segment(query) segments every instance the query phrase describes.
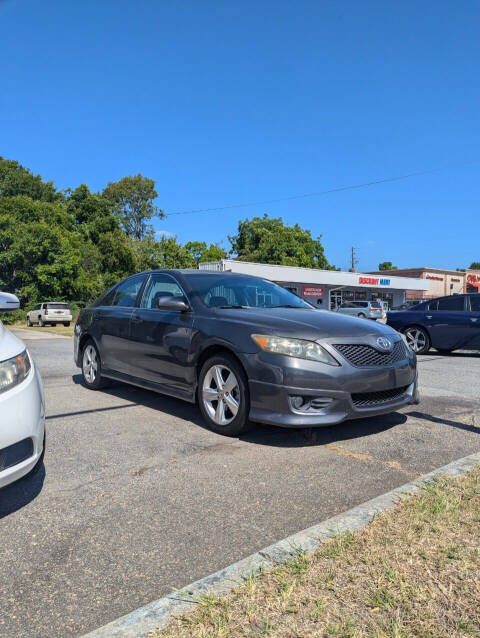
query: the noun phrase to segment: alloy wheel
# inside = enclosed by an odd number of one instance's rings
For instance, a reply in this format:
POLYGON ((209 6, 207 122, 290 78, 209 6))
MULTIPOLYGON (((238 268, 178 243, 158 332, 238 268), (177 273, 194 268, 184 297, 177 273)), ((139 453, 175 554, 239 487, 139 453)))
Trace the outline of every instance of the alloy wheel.
POLYGON ((240 390, 237 378, 231 369, 224 365, 214 364, 207 372, 204 378, 202 389, 202 399, 205 409, 212 420, 217 424, 223 426, 227 425, 232 422, 237 414, 240 407, 240 390))
POLYGON ((427 343, 427 338, 424 332, 417 328, 410 328, 405 331, 405 335, 408 344, 411 349, 416 353, 422 351, 425 347, 427 343))
POLYGON ((84 377, 88 384, 94 383, 97 376, 98 367, 97 354, 95 348, 91 345, 87 345, 84 351, 83 358, 83 364, 82 369, 84 377))

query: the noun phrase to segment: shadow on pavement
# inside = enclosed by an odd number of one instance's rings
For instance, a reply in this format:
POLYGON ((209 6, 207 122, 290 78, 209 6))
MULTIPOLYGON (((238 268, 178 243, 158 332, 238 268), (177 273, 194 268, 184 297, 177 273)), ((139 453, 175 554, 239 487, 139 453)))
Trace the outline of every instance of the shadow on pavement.
POLYGON ((468 424, 453 420, 435 416, 421 412, 417 411, 405 413, 405 415, 443 425, 447 425, 453 427, 466 431, 475 433, 480 434, 480 428, 472 424, 468 424))
MULTIPOLYGON (((404 423, 407 419, 404 413, 394 412, 389 414, 381 415, 372 418, 349 421, 337 425, 314 428, 283 428, 258 424, 252 424, 252 429, 238 439, 255 444, 277 447, 303 447, 315 445, 321 446, 329 443, 358 438, 379 433, 404 423)), ((111 411, 119 411, 141 405, 189 422, 197 426, 210 431, 203 421, 198 407, 187 402, 116 381, 101 392, 131 402, 123 405, 95 408, 88 410, 75 411, 47 416, 48 420, 88 413, 99 413, 111 411)), ((80 373, 72 377, 74 383, 82 385, 82 377, 80 373)))
POLYGON ((42 489, 46 474, 45 467, 43 463, 41 467, 34 475, 24 477, 12 484, 0 489, 0 519, 9 515, 22 508, 32 501, 38 496, 42 489))

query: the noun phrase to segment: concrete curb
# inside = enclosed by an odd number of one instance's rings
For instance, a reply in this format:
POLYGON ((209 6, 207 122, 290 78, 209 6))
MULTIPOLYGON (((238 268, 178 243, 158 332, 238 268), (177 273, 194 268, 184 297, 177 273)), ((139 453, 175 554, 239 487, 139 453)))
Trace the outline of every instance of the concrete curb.
POLYGON ((84 638, 139 638, 158 628, 164 627, 172 616, 179 616, 191 610, 200 596, 206 594, 223 595, 228 593, 248 576, 259 572, 261 568, 270 567, 289 558, 300 550, 313 551, 326 539, 338 533, 355 530, 363 527, 376 516, 393 508, 403 495, 420 492, 422 486, 438 475, 458 476, 480 464, 480 453, 476 453, 453 462, 420 477, 411 483, 404 485, 353 508, 344 513, 295 534, 263 549, 256 553, 213 574, 201 579, 170 595, 146 605, 98 629, 86 634, 84 638))

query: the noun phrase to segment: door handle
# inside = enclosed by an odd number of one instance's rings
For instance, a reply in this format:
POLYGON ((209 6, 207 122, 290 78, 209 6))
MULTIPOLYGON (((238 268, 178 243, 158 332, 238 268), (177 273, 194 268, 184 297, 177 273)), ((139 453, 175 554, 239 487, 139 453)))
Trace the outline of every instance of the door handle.
POLYGON ((432 319, 432 315, 426 315, 427 320, 428 319, 432 319))
POLYGON ((473 322, 477 322, 478 320, 478 318, 471 318, 472 323, 473 322))
POLYGON ((142 323, 143 321, 143 320, 140 316, 136 315, 134 315, 131 317, 131 321, 135 323, 142 323))

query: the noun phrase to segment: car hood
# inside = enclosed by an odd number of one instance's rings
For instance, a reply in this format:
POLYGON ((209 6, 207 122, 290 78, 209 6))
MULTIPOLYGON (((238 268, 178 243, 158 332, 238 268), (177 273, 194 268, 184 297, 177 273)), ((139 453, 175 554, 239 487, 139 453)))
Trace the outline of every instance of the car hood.
POLYGON ((249 325, 253 328, 265 330, 267 334, 276 334, 280 336, 292 336, 312 340, 353 337, 358 338, 370 336, 391 336, 399 337, 395 330, 387 326, 368 319, 361 319, 329 311, 287 308, 246 308, 242 309, 220 309, 217 316, 240 323, 249 325))
POLYGON ((13 335, 10 331, 6 329, 2 322, 0 320, 0 361, 4 361, 17 355, 24 351, 26 348, 24 343, 20 339, 13 335))

